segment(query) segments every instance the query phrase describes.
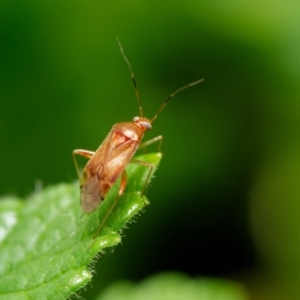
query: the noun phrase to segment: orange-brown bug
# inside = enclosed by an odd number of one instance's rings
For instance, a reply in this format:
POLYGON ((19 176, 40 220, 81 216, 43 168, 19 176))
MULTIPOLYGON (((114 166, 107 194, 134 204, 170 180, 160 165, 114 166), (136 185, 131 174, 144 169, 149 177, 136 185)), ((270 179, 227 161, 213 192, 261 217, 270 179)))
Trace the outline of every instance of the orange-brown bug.
POLYGON ((117 38, 121 53, 129 69, 133 82, 140 113, 140 117, 134 117, 132 122, 128 122, 118 123, 114 125, 106 138, 95 152, 79 149, 73 151, 73 156, 75 165, 80 181, 80 189, 81 193, 80 200, 82 209, 84 213, 91 213, 96 209, 102 200, 104 200, 110 189, 121 175, 121 181, 117 197, 114 203, 102 222, 106 220, 113 207, 119 198, 124 192, 127 183, 126 166, 130 163, 134 163, 142 165, 149 168, 148 176, 145 184, 145 188, 150 178, 153 168, 152 164, 134 159, 132 159, 138 148, 145 147, 157 141, 162 141, 162 135, 141 144, 144 132, 151 129, 151 124, 173 96, 185 89, 204 81, 201 79, 182 87, 171 94, 161 106, 152 119, 148 119, 144 117, 139 93, 132 68, 124 52, 120 42, 117 38), (83 175, 80 179, 77 161, 75 155, 79 155, 88 158, 89 160, 83 170, 83 175))

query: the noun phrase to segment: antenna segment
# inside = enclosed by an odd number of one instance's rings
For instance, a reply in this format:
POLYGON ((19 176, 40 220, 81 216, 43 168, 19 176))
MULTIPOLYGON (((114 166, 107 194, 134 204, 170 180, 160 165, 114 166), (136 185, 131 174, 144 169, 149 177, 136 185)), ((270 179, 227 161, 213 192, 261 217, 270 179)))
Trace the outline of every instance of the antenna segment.
POLYGON ((128 59, 127 58, 125 54, 122 46, 118 38, 118 37, 116 38, 120 48, 121 53, 129 69, 132 79, 136 96, 139 107, 140 115, 140 117, 143 117, 143 110, 141 104, 141 100, 139 90, 138 90, 135 78, 132 67, 131 66, 128 59))
POLYGON ((177 94, 186 89, 196 85, 204 81, 204 78, 203 78, 196 81, 186 85, 180 88, 175 91, 170 95, 168 97, 165 101, 160 107, 158 111, 150 121, 152 123, 157 117, 161 112, 170 100, 177 94))

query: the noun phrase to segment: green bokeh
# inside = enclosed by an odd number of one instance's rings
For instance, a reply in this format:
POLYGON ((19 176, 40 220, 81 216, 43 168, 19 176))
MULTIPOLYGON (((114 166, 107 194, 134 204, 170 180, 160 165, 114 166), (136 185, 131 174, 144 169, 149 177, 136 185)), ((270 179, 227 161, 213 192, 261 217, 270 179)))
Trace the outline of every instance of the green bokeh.
POLYGON ((118 48, 115 37, 119 37, 134 70, 142 98, 145 115, 151 118, 168 95, 181 86, 202 77, 206 82, 176 96, 153 124, 153 129, 144 140, 161 134, 165 137, 162 147, 164 155, 160 168, 148 192, 151 205, 142 219, 127 232, 125 242, 97 268, 98 275, 93 282, 94 291, 117 279, 140 279, 152 273, 167 269, 175 269, 198 275, 220 275, 236 279, 246 284, 256 299, 282 299, 280 292, 292 299, 299 299, 300 254, 300 196, 299 87, 300 73, 300 5, 298 1, 206 1, 119 1, 111 3, 96 1, 7 1, 0 1, 0 114, 1 194, 27 195, 33 190, 36 181, 40 180, 46 185, 63 181, 74 181, 76 175, 70 153, 74 148, 96 149, 115 122, 131 120, 138 110, 128 70, 118 48), (160 239, 152 239, 159 231, 160 239), (183 247, 176 247, 179 238, 183 247), (138 264, 132 265, 133 256, 138 264))

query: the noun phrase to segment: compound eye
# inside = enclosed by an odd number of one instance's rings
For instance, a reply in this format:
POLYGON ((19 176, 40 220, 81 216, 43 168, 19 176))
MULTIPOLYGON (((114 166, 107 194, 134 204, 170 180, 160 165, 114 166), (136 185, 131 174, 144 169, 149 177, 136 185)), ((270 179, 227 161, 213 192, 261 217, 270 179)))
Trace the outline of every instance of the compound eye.
POLYGON ((140 118, 139 116, 135 116, 133 119, 134 122, 138 121, 140 118))
POLYGON ((151 123, 144 121, 140 123, 142 124, 141 125, 148 130, 150 130, 152 128, 151 123))

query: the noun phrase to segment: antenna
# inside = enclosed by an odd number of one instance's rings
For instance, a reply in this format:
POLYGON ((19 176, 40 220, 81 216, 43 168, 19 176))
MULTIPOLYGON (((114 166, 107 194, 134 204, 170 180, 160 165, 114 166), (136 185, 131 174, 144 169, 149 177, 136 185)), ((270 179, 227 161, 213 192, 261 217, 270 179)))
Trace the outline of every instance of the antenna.
POLYGON ((127 58, 125 54, 121 44, 118 38, 119 37, 116 37, 117 41, 118 42, 121 53, 129 69, 132 79, 136 96, 138 104, 139 105, 140 117, 143 117, 143 110, 141 104, 140 94, 136 83, 135 78, 132 67, 131 66, 128 59, 127 58))
POLYGON ((161 112, 170 100, 177 94, 186 89, 196 85, 204 81, 204 78, 203 78, 188 84, 178 89, 171 94, 169 96, 165 101, 160 107, 158 111, 150 121, 151 124, 157 117, 161 112))

